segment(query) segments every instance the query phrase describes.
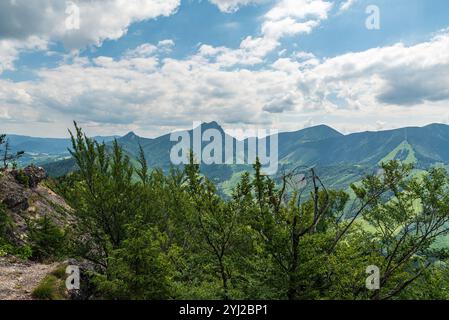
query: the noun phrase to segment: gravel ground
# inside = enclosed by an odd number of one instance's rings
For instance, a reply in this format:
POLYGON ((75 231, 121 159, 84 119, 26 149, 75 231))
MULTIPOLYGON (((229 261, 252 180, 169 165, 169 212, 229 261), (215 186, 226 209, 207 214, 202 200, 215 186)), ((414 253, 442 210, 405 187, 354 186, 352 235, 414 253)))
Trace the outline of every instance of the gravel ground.
POLYGON ((36 288, 45 276, 53 271, 57 266, 57 264, 46 265, 28 262, 24 262, 11 258, 0 258, 0 300, 32 300, 31 294, 34 288, 36 288))

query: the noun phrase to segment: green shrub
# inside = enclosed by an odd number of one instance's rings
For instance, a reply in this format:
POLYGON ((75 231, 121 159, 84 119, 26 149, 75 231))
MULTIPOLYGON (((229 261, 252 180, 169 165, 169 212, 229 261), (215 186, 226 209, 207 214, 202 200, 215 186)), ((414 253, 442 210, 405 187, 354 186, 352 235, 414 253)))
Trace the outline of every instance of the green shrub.
POLYGON ((3 204, 1 202, 0 205, 0 243, 2 239, 6 241, 9 237, 10 234, 13 230, 13 223, 10 217, 6 212, 6 210, 3 204))
POLYGON ((16 249, 10 242, 11 236, 13 231, 14 225, 10 217, 6 212, 5 207, 0 202, 0 258, 9 254, 14 254, 16 249))
POLYGON ((32 258, 35 260, 48 260, 60 258, 64 255, 66 241, 65 232, 54 223, 46 216, 44 217, 32 222, 28 222, 29 232, 29 238, 32 251, 32 258))
POLYGON ((26 187, 29 187, 30 184, 28 176, 21 170, 19 170, 16 175, 16 180, 21 184, 26 187))
POLYGON ((16 246, 6 242, 2 242, 4 243, 0 243, 0 257, 3 257, 7 255, 12 255, 24 261, 28 260, 32 255, 32 250, 30 246, 26 245, 16 246))
POLYGON ((23 245, 19 246, 15 246, 13 249, 12 254, 17 257, 23 260, 27 260, 31 258, 33 254, 33 253, 32 249, 30 245, 23 245))
POLYGON ((47 275, 42 281, 39 286, 34 289, 32 293, 32 298, 40 300, 64 300, 64 282, 60 280, 54 275, 47 275))
POLYGON ((108 264, 107 276, 98 276, 92 280, 102 296, 108 299, 131 300, 166 299, 170 297, 169 268, 165 256, 160 252, 158 242, 153 239, 153 233, 149 231, 140 234, 136 229, 132 238, 124 241, 123 248, 113 251, 108 264))

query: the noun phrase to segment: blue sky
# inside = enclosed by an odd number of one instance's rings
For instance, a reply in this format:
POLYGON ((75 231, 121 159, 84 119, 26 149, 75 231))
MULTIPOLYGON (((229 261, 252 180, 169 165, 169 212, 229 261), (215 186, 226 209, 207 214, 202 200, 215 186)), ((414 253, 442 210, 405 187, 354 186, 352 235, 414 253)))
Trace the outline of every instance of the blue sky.
POLYGON ((79 0, 63 5, 56 0, 8 1, 0 3, 0 123, 1 131, 39 136, 64 136, 72 120, 78 120, 90 134, 122 134, 132 130, 144 136, 154 136, 168 131, 191 126, 193 121, 218 121, 226 127, 245 126, 291 130, 324 123, 344 132, 382 129, 449 121, 449 3, 445 0, 166 0, 133 0, 126 2, 111 0, 79 0), (371 4, 380 10, 380 30, 368 30, 364 23, 370 15, 365 11, 371 4), (67 19, 73 17, 66 6, 79 10, 79 28, 67 29, 67 19))

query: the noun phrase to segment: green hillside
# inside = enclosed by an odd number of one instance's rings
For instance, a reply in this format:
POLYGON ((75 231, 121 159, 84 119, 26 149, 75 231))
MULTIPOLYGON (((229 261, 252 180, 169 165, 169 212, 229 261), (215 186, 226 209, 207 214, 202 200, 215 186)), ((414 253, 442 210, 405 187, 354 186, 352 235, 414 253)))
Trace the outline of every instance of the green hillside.
MULTIPOLYGON (((375 172, 381 163, 395 159, 405 163, 413 163, 417 169, 424 169, 438 164, 444 166, 449 165, 449 126, 440 124, 433 124, 422 128, 414 127, 375 132, 364 132, 344 135, 327 126, 322 125, 293 132, 280 133, 278 137, 280 172, 290 170, 299 166, 314 167, 329 187, 345 189, 352 183, 361 179, 364 175, 375 172)), ((140 137, 132 132, 116 140, 131 158, 136 158, 142 146, 150 168, 162 168, 166 173, 172 166, 170 159, 170 151, 177 142, 170 141, 170 133, 154 139, 140 137)), ((242 172, 251 170, 251 165, 206 165, 202 164, 201 169, 209 178, 220 186, 225 194, 232 188, 242 172)), ((64 158, 61 162, 57 159, 48 161, 43 166, 54 176, 58 176, 74 170, 74 164, 72 160, 64 158)), ((202 124, 202 130, 215 129, 226 135, 221 126, 215 122, 202 124)), ((236 139, 229 137, 233 142, 233 150, 236 150, 236 139)), ((245 155, 248 148, 248 140, 244 140, 245 155)), ((205 147, 208 143, 203 142, 201 147, 205 147)), ((187 131, 192 138, 192 130, 187 131)), ((266 143, 265 138, 258 143, 266 143)), ((110 138, 105 143, 111 144, 110 138)), ((268 142, 268 151, 271 146, 268 142)))

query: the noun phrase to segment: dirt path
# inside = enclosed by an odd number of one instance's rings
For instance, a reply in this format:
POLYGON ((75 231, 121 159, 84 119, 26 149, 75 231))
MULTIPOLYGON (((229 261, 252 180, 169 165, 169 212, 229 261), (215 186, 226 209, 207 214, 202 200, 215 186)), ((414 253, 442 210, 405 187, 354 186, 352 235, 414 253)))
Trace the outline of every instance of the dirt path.
POLYGON ((31 294, 34 288, 36 288, 44 277, 53 271, 57 266, 57 264, 47 265, 25 262, 21 262, 7 258, 0 258, 0 300, 32 300, 31 294))

